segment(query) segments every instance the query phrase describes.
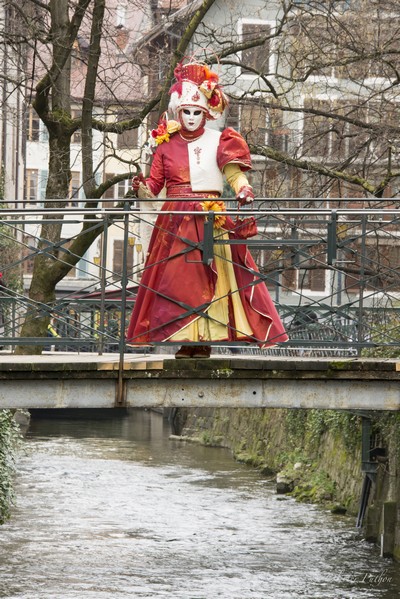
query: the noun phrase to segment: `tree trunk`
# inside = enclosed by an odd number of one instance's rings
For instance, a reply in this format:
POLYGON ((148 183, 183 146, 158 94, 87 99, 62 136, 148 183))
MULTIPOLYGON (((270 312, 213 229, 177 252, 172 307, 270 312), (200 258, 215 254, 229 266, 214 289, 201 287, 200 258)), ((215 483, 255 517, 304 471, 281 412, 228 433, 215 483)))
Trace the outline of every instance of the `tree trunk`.
MULTIPOLYGON (((26 317, 21 332, 21 337, 46 337, 51 313, 51 306, 55 300, 55 287, 58 281, 57 256, 58 252, 57 245, 61 238, 62 224, 50 222, 54 217, 44 215, 38 246, 38 252, 35 258, 26 317)), ((49 174, 46 192, 47 197, 53 199, 62 199, 59 203, 47 199, 44 206, 48 208, 65 206, 68 193, 70 178, 70 135, 61 135, 59 130, 53 133, 50 129, 49 134, 49 174)), ((40 354, 43 348, 39 346, 18 346, 16 354, 40 354)), ((68 272, 70 266, 65 270, 68 272)))
MULTIPOLYGON (((46 89, 42 96, 42 103, 39 108, 45 118, 49 134, 49 164, 45 208, 65 207, 68 195, 71 176, 70 167, 70 143, 71 135, 69 129, 65 124, 65 119, 70 117, 70 56, 65 61, 65 53, 69 43, 69 27, 68 0, 50 0, 51 20, 51 34, 53 46, 53 66, 59 66, 54 70, 50 82, 51 96, 46 89)), ((57 257, 57 245, 61 238, 62 223, 51 223, 52 217, 44 215, 43 219, 37 253, 35 257, 26 316, 21 332, 21 337, 46 337, 51 314, 51 306, 55 300, 55 276, 54 267, 57 257)), ((16 354, 41 354, 43 346, 18 346, 16 354)))

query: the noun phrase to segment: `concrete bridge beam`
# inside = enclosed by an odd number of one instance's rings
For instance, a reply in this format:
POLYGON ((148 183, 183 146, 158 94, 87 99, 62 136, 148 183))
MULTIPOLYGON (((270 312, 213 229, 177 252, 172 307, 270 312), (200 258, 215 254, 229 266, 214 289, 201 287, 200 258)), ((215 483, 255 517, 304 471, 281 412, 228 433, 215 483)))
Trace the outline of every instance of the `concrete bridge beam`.
POLYGON ((103 356, 70 354, 45 356, 3 356, 0 365, 0 408, 102 408, 125 407, 227 407, 359 410, 382 410, 395 411, 400 409, 400 363, 394 360, 349 359, 337 361, 330 359, 279 359, 239 356, 233 358, 217 357, 207 360, 175 360, 169 356, 128 356, 121 367, 117 354, 103 356))

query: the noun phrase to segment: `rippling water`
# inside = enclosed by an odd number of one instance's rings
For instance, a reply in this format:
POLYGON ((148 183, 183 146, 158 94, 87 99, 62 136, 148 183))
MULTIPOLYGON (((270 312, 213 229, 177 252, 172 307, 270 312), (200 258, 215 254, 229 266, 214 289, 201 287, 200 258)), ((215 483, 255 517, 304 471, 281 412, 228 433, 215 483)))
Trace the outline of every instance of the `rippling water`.
POLYGON ((126 418, 34 420, 18 468, 18 503, 11 521, 0 528, 0 597, 32 599, 117 599, 121 598, 224 599, 323 599, 399 599, 400 565, 380 557, 378 549, 364 541, 354 527, 354 518, 334 516, 317 507, 303 505, 276 495, 273 484, 248 467, 233 462, 228 452, 169 440, 167 423, 158 413, 134 411, 126 418))

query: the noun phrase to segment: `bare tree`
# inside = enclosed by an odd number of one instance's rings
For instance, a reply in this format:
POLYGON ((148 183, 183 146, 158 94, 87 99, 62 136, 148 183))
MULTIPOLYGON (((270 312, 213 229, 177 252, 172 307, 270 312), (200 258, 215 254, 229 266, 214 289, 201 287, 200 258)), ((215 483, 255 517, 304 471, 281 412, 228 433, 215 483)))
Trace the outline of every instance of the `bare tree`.
MULTIPOLYGON (((83 185, 86 197, 93 199, 100 198, 104 191, 124 176, 120 176, 97 186, 95 177, 93 155, 93 131, 121 133, 125 130, 138 127, 161 98, 162 91, 137 107, 136 114, 128 120, 110 123, 105 120, 96 118, 95 107, 98 100, 119 103, 127 88, 115 92, 115 87, 122 84, 115 72, 110 78, 113 66, 109 58, 101 62, 102 53, 111 39, 110 23, 105 0, 50 0, 46 2, 28 0, 22 5, 8 0, 8 7, 13 10, 16 19, 21 18, 25 25, 29 23, 25 5, 35 17, 30 26, 28 35, 18 32, 10 43, 26 43, 31 49, 28 62, 34 84, 32 91, 32 105, 47 129, 49 138, 49 172, 46 191, 45 208, 66 207, 71 176, 70 165, 71 136, 79 129, 81 133, 83 164, 83 185), (71 99, 76 89, 82 99, 80 116, 74 118, 71 112, 71 99), (86 41, 84 48, 80 48, 80 34, 86 41), (80 69, 72 64, 75 59, 81 62, 80 69), (81 73, 81 80, 76 79, 77 74, 81 73)), ((38 306, 51 304, 55 297, 55 286, 77 262, 101 231, 84 222, 82 233, 72 243, 67 254, 62 261, 53 260, 61 237, 61 223, 55 224, 45 217, 43 221, 38 250, 35 258, 31 285, 29 293, 30 299, 38 306)), ((186 34, 182 38, 171 60, 171 78, 173 73, 173 67, 184 55, 193 33, 214 0, 204 0, 186 25, 186 34)), ((49 316, 41 314, 39 308, 37 317, 26 319, 22 329, 22 336, 45 337, 49 316)), ((135 72, 135 66, 130 64, 129 77, 135 72)), ((164 83, 165 91, 169 86, 168 78, 164 83)), ((31 351, 27 348, 19 348, 20 352, 31 351)), ((130 79, 130 92, 133 87, 130 79)))
MULTIPOLYGON (((66 206, 70 181, 70 159, 71 137, 81 130, 83 163, 83 186, 87 198, 99 199, 110 186, 129 176, 129 171, 98 185, 93 157, 94 135, 103 132, 111 154, 115 150, 106 135, 134 129, 168 105, 168 91, 176 64, 186 55, 195 52, 196 57, 214 63, 218 60, 232 105, 228 123, 239 128, 256 156, 252 182, 259 195, 282 198, 359 196, 362 201, 391 199, 392 203, 397 201, 400 172, 398 168, 400 52, 399 6, 392 0, 280 0, 268 3, 252 0, 240 6, 230 0, 217 5, 214 0, 199 2, 146 2, 137 0, 136 11, 143 16, 136 41, 118 62, 113 61, 110 46, 121 42, 122 31, 116 32, 111 23, 110 3, 105 0, 25 0, 21 2, 6 0, 6 5, 22 23, 6 40, 11 45, 25 44, 28 49, 26 65, 28 96, 32 95, 32 104, 49 133, 49 174, 46 192, 46 207, 66 206), (122 119, 100 118, 96 106, 102 105, 105 115, 109 107, 121 106, 121 98, 126 98, 129 89, 130 109, 122 119), (71 97, 82 98, 79 114, 71 112, 71 97), (144 77, 148 90, 144 99, 142 94, 144 77)), ((84 223, 83 234, 76 238, 62 262, 53 261, 51 249, 36 255, 30 293, 31 299, 38 304, 49 304, 54 298, 56 285, 76 263, 100 232, 84 223)), ((26 321, 21 335, 39 337, 45 334, 48 318, 44 316, 26 321)), ((58 245, 62 228, 44 220, 41 238, 58 245)))

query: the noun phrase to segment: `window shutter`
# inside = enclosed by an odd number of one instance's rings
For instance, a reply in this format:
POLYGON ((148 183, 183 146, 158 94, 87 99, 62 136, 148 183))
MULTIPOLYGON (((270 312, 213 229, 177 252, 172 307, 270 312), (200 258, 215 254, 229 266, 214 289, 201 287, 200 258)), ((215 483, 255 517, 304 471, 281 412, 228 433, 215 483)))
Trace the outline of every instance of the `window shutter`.
MULTIPOLYGON (((113 272, 112 276, 113 280, 118 280, 122 277, 123 255, 123 240, 114 240, 113 249, 113 272)), ((128 245, 127 250, 127 270, 128 276, 132 272, 133 268, 133 246, 128 245)))
POLYGON ((46 190, 48 178, 48 171, 46 170, 40 170, 39 173, 39 178, 38 185, 39 189, 38 200, 43 202, 46 196, 46 190))
MULTIPOLYGON (((270 51, 270 39, 267 39, 264 44, 243 50, 242 53, 242 62, 244 66, 242 68, 242 73, 254 74, 251 70, 247 70, 246 66, 250 67, 255 70, 264 73, 268 73, 269 69, 270 51)), ((254 41, 263 37, 267 37, 271 35, 271 29, 270 25, 260 23, 262 24, 243 24, 242 29, 242 40, 244 43, 254 41)))

